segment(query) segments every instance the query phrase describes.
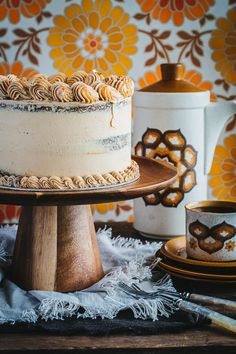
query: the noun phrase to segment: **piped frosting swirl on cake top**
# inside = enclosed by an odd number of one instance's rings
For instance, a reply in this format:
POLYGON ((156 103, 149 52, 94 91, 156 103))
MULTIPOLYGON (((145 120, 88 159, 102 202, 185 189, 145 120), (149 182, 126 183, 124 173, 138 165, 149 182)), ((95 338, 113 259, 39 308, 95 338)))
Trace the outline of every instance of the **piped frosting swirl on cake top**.
POLYGON ((14 100, 26 100, 30 99, 30 95, 28 94, 29 84, 26 80, 22 79, 23 80, 18 79, 16 80, 11 81, 7 89, 7 93, 10 98, 14 100))
POLYGON ((52 75, 48 77, 48 81, 52 84, 53 84, 57 82, 65 82, 67 77, 66 76, 64 73, 59 72, 57 73, 52 75))
POLYGON ((91 103, 95 102, 99 100, 99 95, 96 90, 95 90, 90 86, 80 81, 76 81, 71 87, 73 94, 75 100, 79 102, 90 103, 91 103))
POLYGON ((130 77, 113 75, 106 77, 101 72, 93 71, 87 74, 84 70, 80 70, 67 77, 64 73, 59 72, 48 77, 42 74, 37 74, 28 80, 25 78, 19 78, 12 74, 6 76, 0 75, 0 100, 6 100, 8 99, 15 100, 55 101, 60 102, 78 102, 90 104, 99 101, 118 101, 133 95, 134 89, 134 82, 130 77))
POLYGON ((70 86, 64 82, 56 82, 51 86, 51 90, 52 96, 54 101, 65 102, 72 102, 73 100, 73 95, 72 90, 70 86))
POLYGON ((52 85, 50 83, 47 79, 47 77, 41 74, 37 74, 39 75, 35 75, 31 81, 29 87, 29 92, 31 96, 34 100, 38 100, 42 101, 47 100, 51 100, 52 98, 51 87, 52 85))
POLYGON ((0 99, 6 99, 8 98, 7 89, 10 83, 7 77, 1 75, 0 78, 0 99))
POLYGON ((134 89, 134 83, 132 79, 130 77, 126 76, 119 76, 114 75, 107 77, 105 80, 106 84, 111 86, 115 88, 121 95, 125 97, 129 97, 133 95, 134 89))
POLYGON ((88 74, 84 71, 80 70, 81 71, 77 71, 68 77, 67 78, 66 82, 71 86, 72 85, 75 83, 80 82, 84 82, 87 75, 88 74))
POLYGON ((9 96, 7 92, 9 86, 12 81, 17 80, 18 80, 17 76, 16 76, 12 74, 6 76, 0 75, 0 99, 5 99, 9 98, 9 96))
POLYGON ((93 83, 92 86, 98 93, 100 99, 104 101, 113 101, 120 100, 124 97, 119 93, 119 91, 115 89, 115 88, 104 83, 104 82, 99 81, 93 83))
POLYGON ((101 73, 97 72, 93 72, 89 74, 85 77, 85 78, 84 82, 89 85, 91 85, 95 83, 96 82, 101 82, 99 81, 103 82, 105 79, 105 78, 101 73))

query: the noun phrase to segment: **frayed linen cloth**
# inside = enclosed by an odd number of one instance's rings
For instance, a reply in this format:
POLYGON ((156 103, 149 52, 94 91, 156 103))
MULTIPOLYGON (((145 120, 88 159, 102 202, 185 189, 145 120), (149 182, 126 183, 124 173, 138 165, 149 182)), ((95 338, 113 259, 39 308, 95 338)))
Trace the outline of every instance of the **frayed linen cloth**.
POLYGON ((103 268, 106 275, 99 282, 84 290, 70 293, 66 293, 43 291, 26 291, 22 289, 5 277, 6 271, 10 264, 13 252, 15 238, 17 229, 17 225, 0 227, 0 324, 22 322, 35 323, 39 320, 46 320, 63 319, 74 316, 78 318, 103 319, 112 319, 116 317, 118 313, 124 310, 130 309, 136 319, 147 319, 155 321, 162 317, 169 317, 176 309, 174 305, 166 304, 161 298, 149 299, 137 299, 127 294, 120 288, 119 283, 122 282, 128 285, 135 283, 147 290, 154 291, 158 289, 169 290, 175 290, 168 275, 154 283, 152 280, 152 267, 147 264, 146 260, 154 255, 161 246, 161 242, 148 242, 142 243, 140 240, 129 238, 120 237, 112 238, 112 230, 109 228, 100 229, 97 233, 98 242, 100 249, 103 268))

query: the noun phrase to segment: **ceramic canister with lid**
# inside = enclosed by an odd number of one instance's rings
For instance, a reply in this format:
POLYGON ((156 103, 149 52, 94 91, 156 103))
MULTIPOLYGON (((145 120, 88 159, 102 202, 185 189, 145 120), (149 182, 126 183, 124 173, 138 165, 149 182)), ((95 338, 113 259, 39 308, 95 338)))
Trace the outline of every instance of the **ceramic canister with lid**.
POLYGON ((134 129, 133 142, 134 150, 137 155, 166 160, 176 166, 178 171, 178 179, 173 184, 162 191, 134 201, 134 226, 141 234, 158 238, 171 238, 172 236, 183 235, 185 231, 185 204, 194 201, 207 199, 207 175, 211 166, 214 151, 218 137, 226 121, 236 110, 236 102, 210 102, 210 91, 204 91, 182 79, 184 69, 182 64, 178 63, 161 64, 162 80, 134 93, 134 129))

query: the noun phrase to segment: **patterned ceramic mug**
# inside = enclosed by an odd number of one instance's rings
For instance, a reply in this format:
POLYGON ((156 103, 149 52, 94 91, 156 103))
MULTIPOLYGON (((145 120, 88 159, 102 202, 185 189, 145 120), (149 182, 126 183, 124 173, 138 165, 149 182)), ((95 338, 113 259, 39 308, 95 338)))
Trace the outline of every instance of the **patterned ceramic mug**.
POLYGON ((186 251, 189 258, 191 258, 206 261, 236 261, 236 203, 224 201, 200 201, 187 204, 185 207, 186 211, 186 251))

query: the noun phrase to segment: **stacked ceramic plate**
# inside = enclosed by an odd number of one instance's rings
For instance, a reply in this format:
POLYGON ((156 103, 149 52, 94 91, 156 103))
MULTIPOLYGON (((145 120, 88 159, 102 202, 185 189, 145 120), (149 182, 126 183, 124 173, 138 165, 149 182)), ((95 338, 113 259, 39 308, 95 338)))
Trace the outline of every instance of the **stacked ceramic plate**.
POLYGON ((201 261, 188 258, 186 252, 186 240, 185 236, 180 236, 182 237, 177 237, 166 242, 162 247, 158 253, 157 256, 161 259, 158 266, 160 268, 176 278, 188 279, 192 281, 202 282, 225 283, 236 283, 236 261, 232 262, 215 262, 201 261))

